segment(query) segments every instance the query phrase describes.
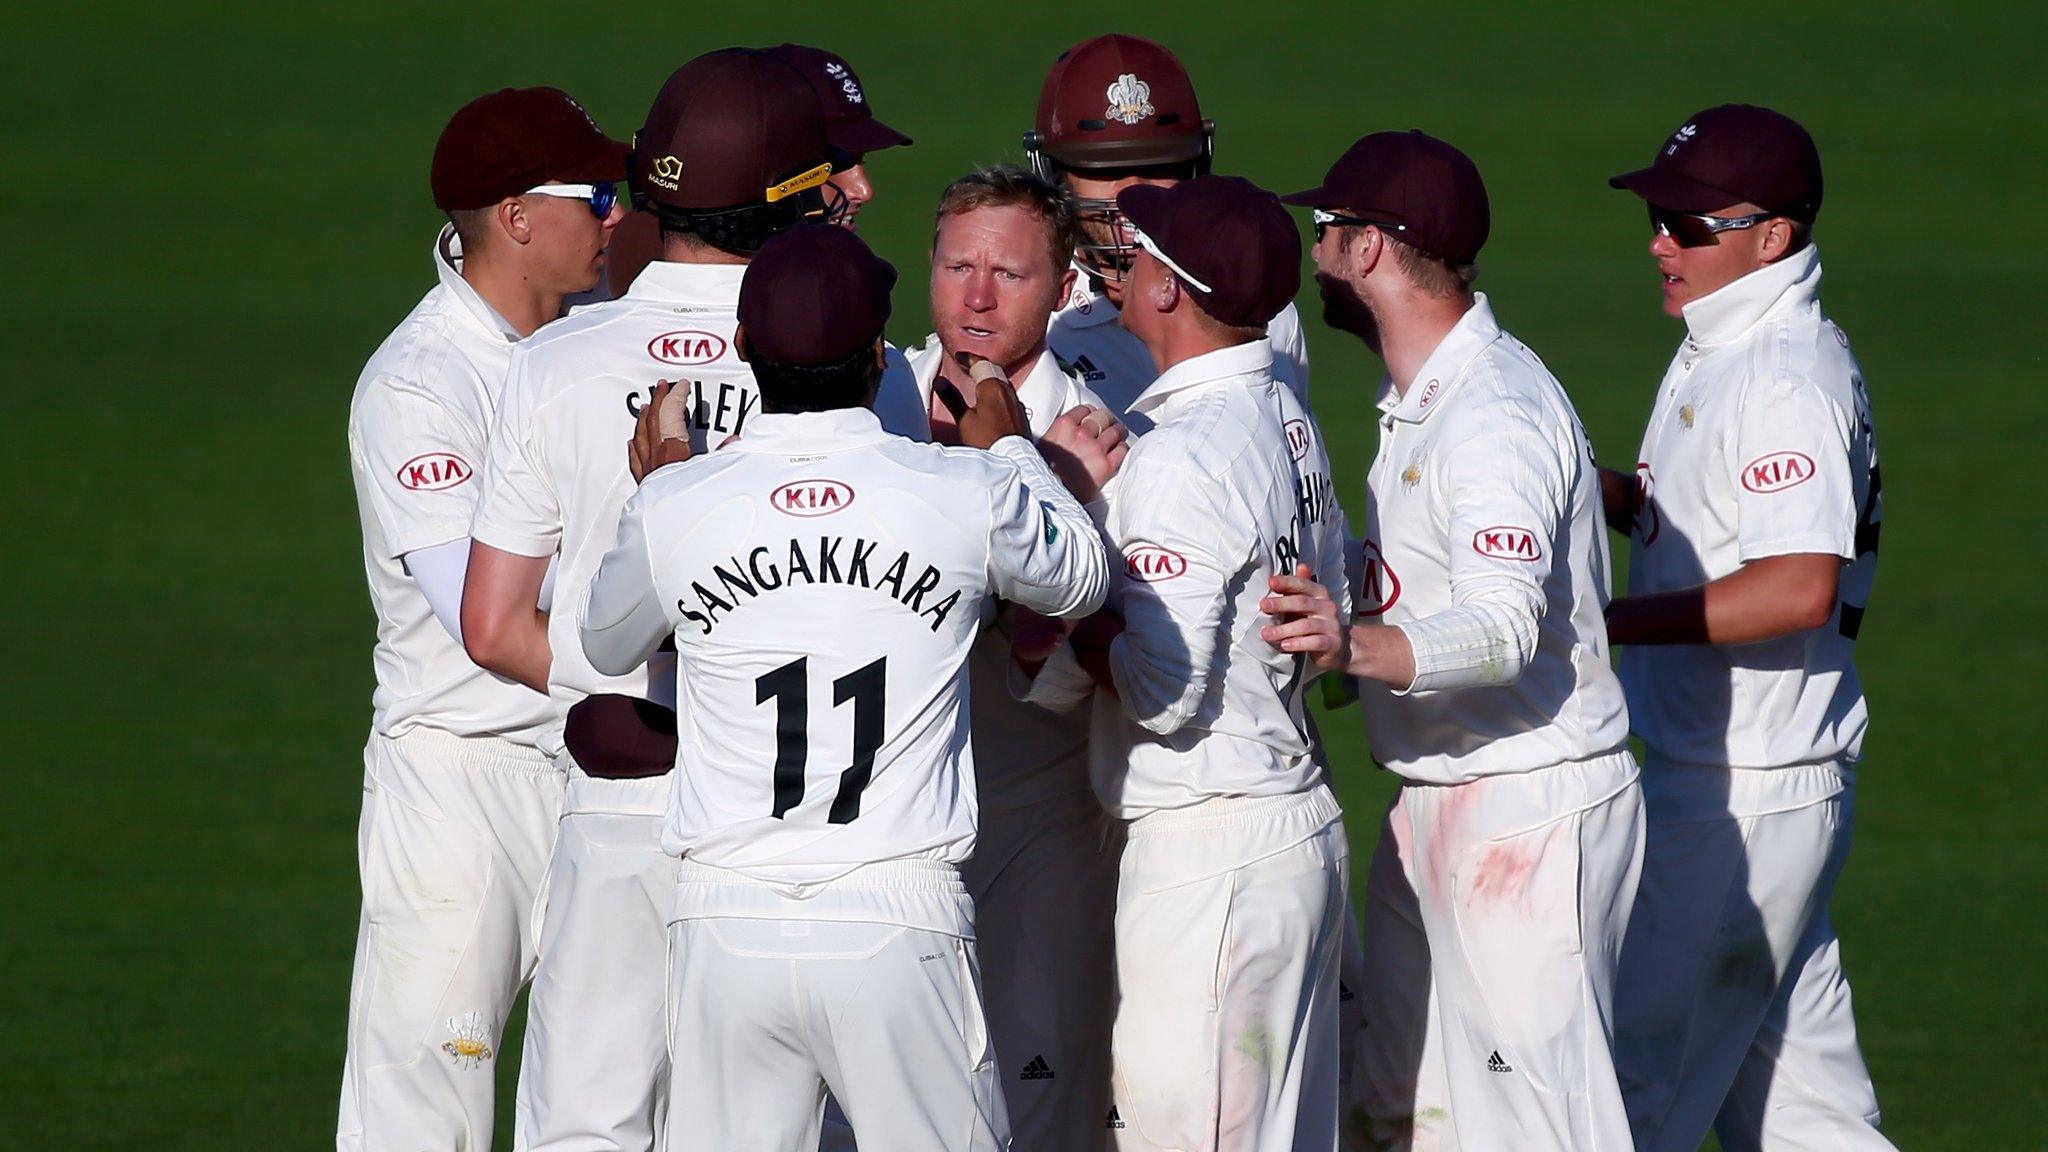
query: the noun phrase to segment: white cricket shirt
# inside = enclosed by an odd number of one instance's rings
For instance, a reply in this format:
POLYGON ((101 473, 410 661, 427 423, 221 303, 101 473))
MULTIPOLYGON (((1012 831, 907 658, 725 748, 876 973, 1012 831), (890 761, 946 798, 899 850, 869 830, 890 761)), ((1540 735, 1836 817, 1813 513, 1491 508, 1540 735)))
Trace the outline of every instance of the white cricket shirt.
POLYGON ((1090 519, 1022 438, 1007 437, 991 452, 918 443, 888 433, 867 409, 759 417, 744 439, 720 454, 654 472, 626 506, 613 548, 582 606, 581 648, 602 667, 630 667, 671 634, 679 657, 680 751, 664 835, 668 852, 766 884, 822 884, 868 864, 916 858, 959 864, 973 849, 976 801, 965 664, 988 601, 997 596, 1053 616, 1081 616, 1101 606, 1107 580, 1106 556, 1090 519))
MULTIPOLYGON (((1078 265, 1075 286, 1063 308, 1054 313, 1049 323, 1048 347, 1069 371, 1100 396, 1135 435, 1149 430, 1152 420, 1144 413, 1131 413, 1131 405, 1159 373, 1142 341, 1118 323, 1119 309, 1095 289, 1090 274, 1078 265)), ((1273 374, 1293 391, 1301 407, 1308 408, 1309 358, 1298 312, 1292 302, 1267 325, 1268 339, 1275 352, 1273 374)))
POLYGON ((1313 673, 1305 658, 1279 652, 1260 637, 1268 576, 1305 563, 1334 589, 1343 619, 1350 616, 1343 561, 1345 529, 1320 431, 1288 388, 1274 381, 1272 345, 1262 339, 1192 358, 1159 375, 1131 406, 1154 426, 1135 441, 1108 489, 1105 531, 1115 556, 1110 598, 1127 628, 1111 645, 1110 662, 1121 700, 1097 693, 1091 733, 1091 774, 1099 798, 1114 815, 1128 819, 1221 796, 1258 797, 1307 791, 1322 782, 1303 711, 1303 692, 1313 673))
MULTIPOLYGON (((991 625, 973 645, 969 663, 973 700, 971 723, 980 804, 984 811, 1024 807, 1061 795, 1089 791, 1086 725, 1075 715, 1065 715, 1022 700, 1010 690, 1012 661, 1006 630, 991 625)), ((1048 350, 1014 385, 1028 416, 1031 436, 1040 438, 1060 415, 1077 406, 1107 407, 1102 400, 1066 370, 1048 350)), ((909 355, 909 365, 928 413, 933 383, 944 357, 936 335, 909 355)), ((1081 699, 1078 695, 1064 710, 1077 713, 1081 699)))
POLYGON ((1688 335, 1661 382, 1636 469, 1643 504, 1631 534, 1630 595, 1693 587, 1730 574, 1750 560, 1783 554, 1818 553, 1843 557, 1837 612, 1818 629, 1748 645, 1640 645, 1624 648, 1620 666, 1635 730, 1657 762, 1767 769, 1859 755, 1868 714, 1851 653, 1874 580, 1882 512, 1880 475, 1870 400, 1845 333, 1822 315, 1817 293, 1822 267, 1812 245, 1684 306, 1688 335))
POLYGON ((419 726, 463 736, 494 735, 532 746, 548 727, 554 714, 545 696, 476 666, 434 615, 424 594, 405 566, 406 554, 467 537, 489 431, 518 334, 460 275, 461 249, 452 227, 443 227, 434 250, 438 282, 375 351, 358 379, 349 409, 348 442, 362 530, 364 563, 377 624, 373 728, 392 737, 419 726))
MULTIPOLYGON (((615 533, 619 511, 634 489, 626 448, 642 406, 660 381, 687 381, 695 397, 690 428, 695 452, 715 451, 730 435, 744 436, 760 408, 752 373, 731 347, 744 266, 651 262, 621 298, 583 309, 537 332, 514 353, 470 535, 487 545, 527 557, 561 553, 556 580, 556 604, 579 603, 615 533)), ((569 708, 591 693, 622 693, 660 700, 673 699, 672 661, 665 656, 624 675, 601 675, 585 659, 571 612, 556 612, 550 617, 550 691, 558 716, 542 745, 551 756, 562 753, 560 726, 569 708)), ((901 433, 924 436, 928 431, 905 367, 885 375, 878 407, 886 406, 901 433)))
POLYGON ((1376 681, 1361 681, 1360 698, 1374 757, 1404 778, 1443 785, 1520 772, 1611 753, 1625 746, 1629 724, 1621 688, 1609 664, 1604 617, 1611 571, 1598 475, 1588 438, 1564 389, 1533 352, 1498 327, 1484 293, 1426 359, 1405 395, 1382 383, 1380 444, 1369 472, 1362 575, 1352 606, 1359 619, 1400 626, 1413 646, 1418 677, 1404 693, 1376 681))

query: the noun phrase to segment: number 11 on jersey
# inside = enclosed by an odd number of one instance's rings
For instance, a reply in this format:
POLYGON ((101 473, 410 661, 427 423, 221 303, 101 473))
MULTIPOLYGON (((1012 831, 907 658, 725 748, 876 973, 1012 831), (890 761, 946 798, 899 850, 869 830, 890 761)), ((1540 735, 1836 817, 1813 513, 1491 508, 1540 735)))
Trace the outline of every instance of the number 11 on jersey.
MULTIPOLYGON (((832 681, 834 708, 853 702, 853 760, 840 774, 840 784, 827 817, 830 824, 848 824, 859 815, 861 795, 871 781, 874 763, 883 740, 886 715, 886 656, 832 681)), ((757 705, 776 701, 777 752, 773 772, 773 818, 781 819, 803 801, 808 755, 808 657, 802 657, 756 678, 757 705)))

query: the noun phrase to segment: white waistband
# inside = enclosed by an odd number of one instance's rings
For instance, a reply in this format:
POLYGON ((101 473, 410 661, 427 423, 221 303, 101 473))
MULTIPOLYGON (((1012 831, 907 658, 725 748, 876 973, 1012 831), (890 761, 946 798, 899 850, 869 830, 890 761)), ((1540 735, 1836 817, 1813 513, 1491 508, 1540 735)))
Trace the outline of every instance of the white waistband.
POLYGON ((508 772, 537 777, 556 775, 562 770, 536 748, 497 736, 465 736, 417 726, 397 736, 372 735, 372 741, 381 741, 403 753, 419 752, 451 758, 459 767, 508 772))

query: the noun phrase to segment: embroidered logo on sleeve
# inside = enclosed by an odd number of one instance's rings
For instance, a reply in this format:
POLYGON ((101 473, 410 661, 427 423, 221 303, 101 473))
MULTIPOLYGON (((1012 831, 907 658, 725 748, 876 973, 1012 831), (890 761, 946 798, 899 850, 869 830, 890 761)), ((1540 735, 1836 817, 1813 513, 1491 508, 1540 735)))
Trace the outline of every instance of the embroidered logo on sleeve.
POLYGON ((1495 526, 1482 529, 1475 533, 1472 546, 1478 554, 1491 558, 1529 562, 1537 561, 1543 555, 1540 544, 1532 531, 1512 526, 1495 526))
POLYGON ((1178 553, 1162 547, 1147 545, 1132 550, 1125 558, 1125 569, 1128 577, 1139 582, 1150 583, 1176 578, 1183 575, 1187 568, 1187 561, 1178 553))
POLYGON ((395 476, 404 488, 414 491, 440 491, 455 487, 469 480, 475 474, 472 466, 464 459, 454 454, 445 452, 433 452, 417 456, 401 464, 395 476))
POLYGON ((1365 617, 1381 616, 1398 601, 1401 585, 1394 571, 1385 559, 1379 546, 1375 541, 1368 539, 1362 542, 1363 560, 1359 591, 1354 608, 1354 615, 1365 617))
POLYGON ((1802 452, 1788 450, 1768 454, 1757 458, 1744 466, 1741 473, 1743 488, 1758 494, 1773 494, 1796 486, 1811 478, 1816 471, 1813 459, 1802 452))
POLYGON ((1301 419, 1289 419, 1283 426, 1291 458, 1298 462, 1307 457, 1311 444, 1311 439, 1307 423, 1301 419))

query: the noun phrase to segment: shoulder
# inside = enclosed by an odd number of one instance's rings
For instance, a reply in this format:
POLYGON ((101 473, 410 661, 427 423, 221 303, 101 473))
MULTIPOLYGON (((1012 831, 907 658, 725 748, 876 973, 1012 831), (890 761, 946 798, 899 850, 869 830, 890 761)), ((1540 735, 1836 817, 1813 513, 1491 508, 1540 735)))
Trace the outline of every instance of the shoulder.
POLYGON ((514 357, 525 362, 529 371, 586 355, 592 342, 611 338, 640 312, 637 302, 622 298, 589 306, 545 325, 519 344, 514 357))

